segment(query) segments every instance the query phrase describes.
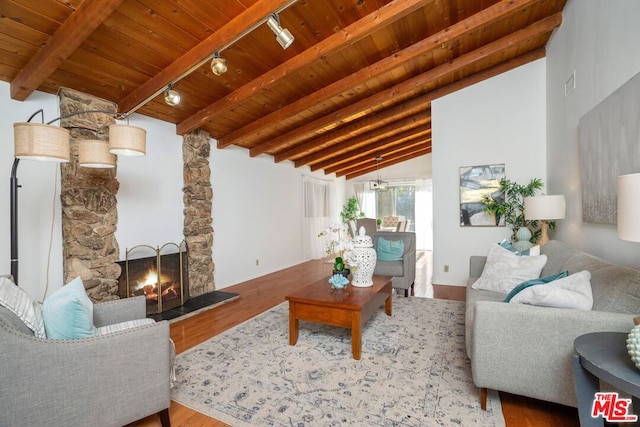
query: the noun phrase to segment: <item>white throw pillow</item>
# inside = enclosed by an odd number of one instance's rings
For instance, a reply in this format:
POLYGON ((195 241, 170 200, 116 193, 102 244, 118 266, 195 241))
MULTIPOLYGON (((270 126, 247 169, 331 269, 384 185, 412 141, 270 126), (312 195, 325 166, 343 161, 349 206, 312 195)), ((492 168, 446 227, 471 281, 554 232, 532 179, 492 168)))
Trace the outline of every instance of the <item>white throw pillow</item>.
POLYGON ((41 303, 33 299, 32 297, 6 277, 0 277, 0 304, 15 314, 19 318, 33 331, 35 336, 39 338, 46 338, 45 328, 41 311, 41 303))
POLYGON ((550 307, 578 309, 581 310, 591 310, 593 305, 593 299, 590 281, 591 275, 589 271, 585 270, 547 284, 532 286, 518 293, 511 299, 510 303, 515 303, 536 305, 550 307))
POLYGON ((547 259, 546 255, 532 256, 518 256, 497 244, 490 249, 481 277, 474 282, 472 286, 473 289, 482 289, 507 294, 517 285, 528 280, 539 278, 542 270, 546 263, 547 259))

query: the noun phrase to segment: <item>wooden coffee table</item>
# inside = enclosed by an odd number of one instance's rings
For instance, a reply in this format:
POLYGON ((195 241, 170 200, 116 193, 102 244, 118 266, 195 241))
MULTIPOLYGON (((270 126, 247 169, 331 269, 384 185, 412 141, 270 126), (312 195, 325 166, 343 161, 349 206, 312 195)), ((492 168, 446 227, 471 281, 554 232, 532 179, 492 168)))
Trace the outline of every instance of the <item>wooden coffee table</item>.
POLYGON ((360 288, 348 285, 346 289, 340 290, 332 289, 326 278, 314 282, 285 297, 289 302, 289 312, 290 346, 297 343, 299 328, 299 320, 302 320, 341 327, 350 328, 352 332, 352 351, 354 359, 360 360, 361 356, 362 327, 377 309, 384 304, 387 316, 392 316, 392 277, 373 275, 373 287, 360 288))

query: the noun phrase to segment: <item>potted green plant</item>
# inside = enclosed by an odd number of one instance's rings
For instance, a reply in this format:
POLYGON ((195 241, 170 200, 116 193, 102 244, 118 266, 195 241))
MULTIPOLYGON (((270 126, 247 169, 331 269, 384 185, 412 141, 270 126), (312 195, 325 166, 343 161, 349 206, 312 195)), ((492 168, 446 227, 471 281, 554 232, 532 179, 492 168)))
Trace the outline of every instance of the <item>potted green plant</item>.
POLYGON ((345 224, 349 224, 350 221, 354 221, 365 216, 364 212, 360 210, 357 199, 354 195, 347 200, 340 214, 342 222, 345 224))
MULTIPOLYGON (((529 183, 525 185, 519 184, 505 177, 500 180, 500 190, 504 197, 504 201, 500 201, 488 196, 482 197, 482 202, 485 206, 485 211, 489 213, 493 211, 504 217, 506 225, 512 227, 512 241, 517 241, 516 234, 521 227, 528 228, 532 236, 529 242, 534 243, 539 239, 541 231, 539 221, 530 221, 526 220, 524 209, 524 198, 537 195, 535 194, 545 186, 540 178, 532 178, 529 183)), ((549 222, 549 229, 555 228, 555 222, 549 222)))
POLYGON ((330 239, 327 244, 325 252, 329 255, 334 255, 333 266, 333 274, 340 274, 346 277, 351 273, 349 266, 355 265, 352 255, 353 245, 352 240, 347 232, 345 224, 331 224, 327 229, 319 233, 318 237, 329 237, 330 239))

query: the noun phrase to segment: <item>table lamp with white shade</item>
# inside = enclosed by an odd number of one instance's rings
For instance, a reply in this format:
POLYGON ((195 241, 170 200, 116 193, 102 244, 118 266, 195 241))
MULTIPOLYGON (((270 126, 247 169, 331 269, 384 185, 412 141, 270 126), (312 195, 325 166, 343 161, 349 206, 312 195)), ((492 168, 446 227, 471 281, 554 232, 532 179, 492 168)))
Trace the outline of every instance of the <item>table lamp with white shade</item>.
POLYGON ((524 211, 526 220, 531 221, 537 220, 541 221, 541 236, 538 242, 539 246, 548 243, 548 220, 564 219, 566 205, 564 195, 543 195, 541 196, 524 197, 524 211))
POLYGON ((640 173, 618 176, 617 181, 617 230, 618 238, 629 241, 640 242, 640 173))

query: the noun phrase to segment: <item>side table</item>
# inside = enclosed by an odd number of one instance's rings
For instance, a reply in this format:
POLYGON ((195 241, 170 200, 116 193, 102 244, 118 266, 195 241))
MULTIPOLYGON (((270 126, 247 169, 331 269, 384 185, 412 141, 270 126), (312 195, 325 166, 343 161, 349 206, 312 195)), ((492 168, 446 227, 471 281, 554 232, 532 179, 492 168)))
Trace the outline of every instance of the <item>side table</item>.
MULTIPOLYGON (((636 368, 627 352, 626 343, 627 333, 609 332, 599 332, 582 335, 575 339, 573 362, 574 383, 577 397, 580 422, 581 427, 592 426, 604 426, 604 416, 592 417, 592 410, 595 397, 595 393, 599 391, 599 380, 602 380, 619 390, 631 395, 635 414, 640 414, 640 370, 636 368)), ((637 424, 625 422, 621 414, 624 410, 615 412, 611 411, 612 416, 625 425, 635 425, 637 424)), ((624 415, 632 415, 631 411, 624 415)), ((625 409, 623 404, 620 409, 625 409)), ((611 419, 607 421, 615 421, 611 419)))

